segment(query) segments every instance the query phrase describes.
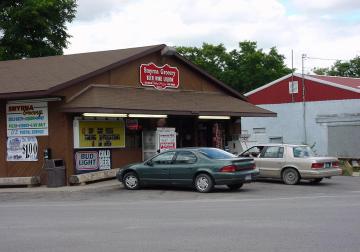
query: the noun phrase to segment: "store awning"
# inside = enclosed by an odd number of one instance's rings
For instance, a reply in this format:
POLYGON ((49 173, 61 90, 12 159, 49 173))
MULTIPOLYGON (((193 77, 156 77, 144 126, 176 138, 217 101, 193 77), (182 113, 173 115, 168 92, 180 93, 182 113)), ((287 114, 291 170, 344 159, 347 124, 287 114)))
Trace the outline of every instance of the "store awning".
POLYGON ((276 113, 261 108, 239 99, 228 95, 216 92, 187 91, 181 90, 165 90, 161 91, 153 89, 135 88, 131 87, 104 85, 94 85, 89 86, 77 94, 67 100, 61 109, 66 112, 82 113, 86 112, 103 113, 130 113, 153 114, 180 115, 223 115, 240 117, 275 117, 276 113))

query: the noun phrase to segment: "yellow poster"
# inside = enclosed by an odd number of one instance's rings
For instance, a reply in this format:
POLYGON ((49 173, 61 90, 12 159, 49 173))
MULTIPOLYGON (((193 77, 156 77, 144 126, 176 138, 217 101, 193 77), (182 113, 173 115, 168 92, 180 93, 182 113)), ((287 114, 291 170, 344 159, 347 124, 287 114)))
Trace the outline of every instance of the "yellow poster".
POLYGON ((79 142, 80 148, 89 147, 98 148, 104 147, 108 148, 110 147, 121 148, 125 147, 125 128, 124 121, 79 121, 79 142))

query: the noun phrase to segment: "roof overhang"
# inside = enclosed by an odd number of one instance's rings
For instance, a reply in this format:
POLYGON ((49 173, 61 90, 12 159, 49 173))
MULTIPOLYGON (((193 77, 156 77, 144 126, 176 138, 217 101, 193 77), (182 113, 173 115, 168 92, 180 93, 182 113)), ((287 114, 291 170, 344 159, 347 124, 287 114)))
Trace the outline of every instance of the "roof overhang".
POLYGON ((212 115, 240 117, 275 117, 276 113, 261 108, 235 97, 221 93, 215 92, 184 91, 180 90, 167 90, 161 91, 152 89, 127 87, 104 85, 90 85, 79 93, 70 98, 62 105, 61 110, 65 112, 82 113, 86 112, 103 113, 129 113, 179 115, 195 116, 202 115, 212 115))

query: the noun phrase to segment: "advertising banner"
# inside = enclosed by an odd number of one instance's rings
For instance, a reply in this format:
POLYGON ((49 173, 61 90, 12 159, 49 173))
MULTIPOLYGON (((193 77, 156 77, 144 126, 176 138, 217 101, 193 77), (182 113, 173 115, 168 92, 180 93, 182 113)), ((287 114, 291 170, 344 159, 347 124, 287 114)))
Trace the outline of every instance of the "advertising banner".
POLYGON ((175 128, 157 128, 158 142, 159 151, 162 152, 171 149, 175 149, 176 147, 176 135, 175 128))
POLYGON ((103 170, 107 170, 111 169, 111 150, 109 149, 103 149, 99 150, 86 150, 76 151, 75 154, 75 166, 77 173, 103 170))
POLYGON ((7 125, 7 137, 22 136, 48 136, 48 107, 46 102, 40 102, 38 103, 20 103, 8 104, 6 105, 7 125))
POLYGON ((79 148, 121 148, 125 147, 125 129, 124 120, 118 121, 79 121, 79 148))
POLYGON ((99 170, 107 170, 111 169, 111 150, 109 149, 105 149, 101 150, 98 150, 99 162, 99 170))
POLYGON ((148 86, 153 87, 157 89, 174 88, 178 88, 179 86, 179 70, 175 67, 170 67, 172 66, 166 64, 163 66, 157 66, 153 63, 148 63, 150 64, 142 64, 140 67, 140 82, 142 86, 148 86))
POLYGON ((9 137, 7 140, 7 161, 37 161, 38 159, 37 154, 38 156, 38 145, 37 138, 35 137, 9 137))

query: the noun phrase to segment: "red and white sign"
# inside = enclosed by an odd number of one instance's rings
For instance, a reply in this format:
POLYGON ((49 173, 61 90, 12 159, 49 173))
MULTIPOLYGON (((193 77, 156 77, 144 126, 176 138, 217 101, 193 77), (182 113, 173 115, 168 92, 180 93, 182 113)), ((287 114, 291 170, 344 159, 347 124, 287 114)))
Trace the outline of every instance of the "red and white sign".
POLYGON ((150 64, 142 64, 140 67, 140 82, 142 86, 149 86, 153 87, 157 89, 174 88, 178 88, 179 86, 179 70, 175 67, 171 67, 170 65, 166 64, 165 65, 161 67, 157 66, 153 63, 148 63, 150 64))
POLYGON ((175 149, 176 147, 176 135, 175 128, 157 128, 158 144, 158 149, 161 152, 172 149, 175 149))

